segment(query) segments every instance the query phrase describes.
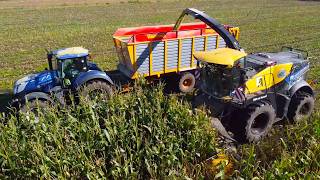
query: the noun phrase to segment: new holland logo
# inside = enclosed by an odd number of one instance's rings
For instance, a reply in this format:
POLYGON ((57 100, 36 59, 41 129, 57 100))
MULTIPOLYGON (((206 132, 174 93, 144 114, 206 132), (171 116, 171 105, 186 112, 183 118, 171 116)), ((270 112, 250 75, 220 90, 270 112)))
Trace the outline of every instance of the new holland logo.
POLYGON ((286 72, 283 68, 282 71, 281 69, 277 75, 278 78, 284 78, 286 76, 286 72))

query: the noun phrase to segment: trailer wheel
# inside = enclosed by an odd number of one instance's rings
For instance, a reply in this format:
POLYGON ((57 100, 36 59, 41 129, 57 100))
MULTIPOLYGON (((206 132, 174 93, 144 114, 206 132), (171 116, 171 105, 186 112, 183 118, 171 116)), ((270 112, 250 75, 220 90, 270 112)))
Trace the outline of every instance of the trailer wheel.
POLYGON ((308 118, 311 114, 314 108, 314 101, 315 101, 312 95, 305 93, 297 93, 297 94, 293 96, 289 108, 288 116, 289 121, 293 123, 298 122, 305 118, 308 118))
POLYGON ((86 99, 90 100, 94 100, 95 98, 99 96, 103 97, 104 100, 109 99, 110 95, 111 96, 113 91, 112 90, 111 86, 107 83, 103 81, 99 80, 94 80, 92 81, 91 81, 82 86, 80 90, 79 95, 86 99))
POLYGON ((182 92, 186 93, 190 92, 194 89, 195 83, 196 79, 195 81, 195 76, 192 74, 188 72, 189 73, 183 73, 185 74, 181 75, 179 82, 179 90, 182 92))

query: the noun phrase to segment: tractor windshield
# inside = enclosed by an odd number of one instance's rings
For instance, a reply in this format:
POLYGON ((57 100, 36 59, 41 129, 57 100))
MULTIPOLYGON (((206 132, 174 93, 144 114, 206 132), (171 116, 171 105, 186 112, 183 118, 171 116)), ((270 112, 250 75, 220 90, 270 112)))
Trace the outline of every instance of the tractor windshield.
POLYGON ((231 92, 238 87, 239 87, 240 83, 241 71, 239 67, 227 68, 226 66, 220 65, 216 65, 208 64, 203 66, 202 73, 202 89, 208 93, 209 94, 215 97, 221 98, 225 96, 230 96, 231 92))
POLYGON ((86 61, 85 57, 80 57, 82 58, 74 58, 70 59, 58 60, 59 72, 60 77, 71 80, 79 75, 79 73, 87 70, 86 61))

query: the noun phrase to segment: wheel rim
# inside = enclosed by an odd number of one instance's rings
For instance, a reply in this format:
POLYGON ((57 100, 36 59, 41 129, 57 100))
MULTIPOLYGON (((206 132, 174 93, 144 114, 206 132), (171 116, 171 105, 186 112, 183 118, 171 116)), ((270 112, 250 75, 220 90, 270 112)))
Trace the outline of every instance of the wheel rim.
POLYGON ((184 87, 187 88, 191 86, 192 84, 192 80, 190 79, 185 79, 182 84, 183 84, 184 87))
POLYGON ((268 114, 264 113, 262 113, 255 117, 252 123, 251 128, 251 132, 254 134, 262 134, 266 129, 269 121, 269 117, 270 118, 268 114))

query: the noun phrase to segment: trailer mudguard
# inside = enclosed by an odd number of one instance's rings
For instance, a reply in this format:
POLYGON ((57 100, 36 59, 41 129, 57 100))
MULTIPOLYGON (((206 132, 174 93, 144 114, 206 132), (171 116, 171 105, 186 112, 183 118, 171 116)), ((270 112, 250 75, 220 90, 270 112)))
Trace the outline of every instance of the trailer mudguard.
POLYGON ((112 80, 105 72, 96 70, 91 70, 89 71, 80 73, 72 83, 72 89, 76 90, 81 87, 81 86, 89 81, 96 79, 104 80, 112 85, 114 85, 113 81, 112 80))
POLYGON ((238 50, 242 50, 241 49, 239 42, 232 36, 230 32, 226 30, 224 26, 216 20, 209 16, 203 12, 193 8, 188 8, 184 10, 174 26, 173 30, 178 30, 183 20, 186 15, 190 15, 194 17, 196 19, 198 19, 205 23, 211 28, 214 30, 225 40, 227 47, 238 50))
POLYGON ((297 91, 301 91, 311 94, 309 95, 314 95, 312 87, 304 80, 301 80, 299 81, 294 85, 290 88, 289 93, 290 91, 290 96, 293 96, 297 91))

